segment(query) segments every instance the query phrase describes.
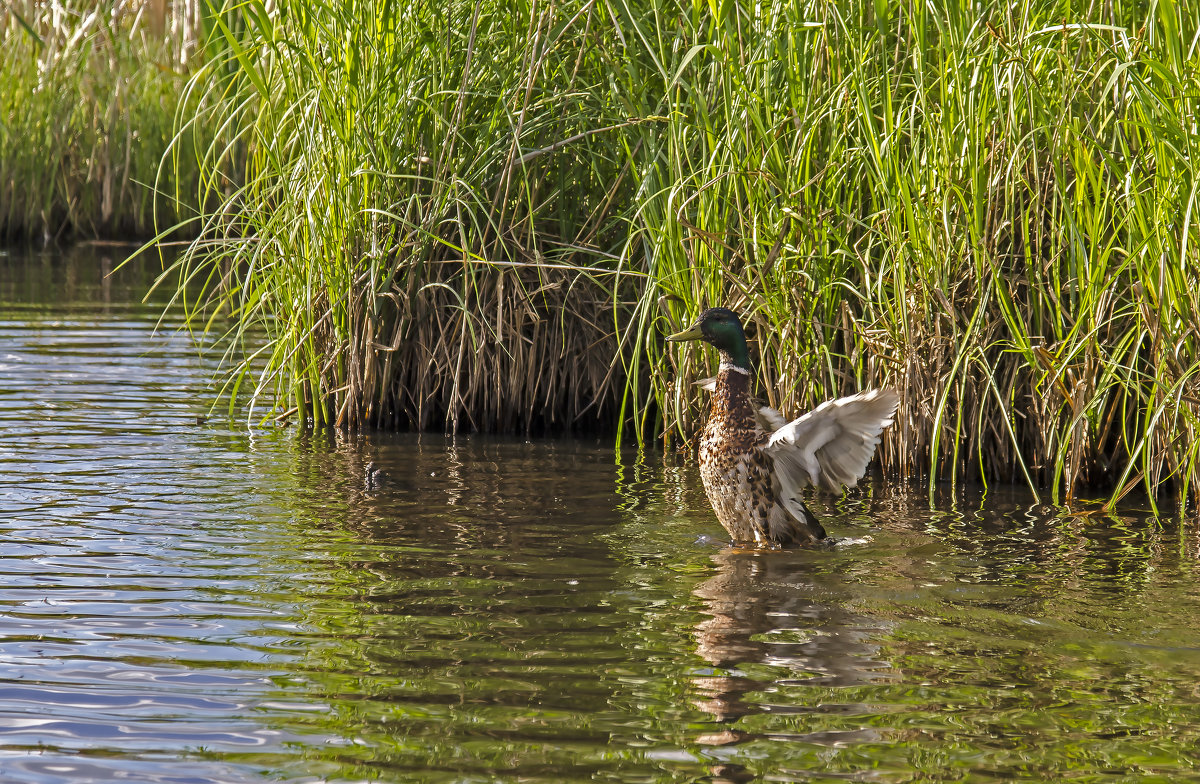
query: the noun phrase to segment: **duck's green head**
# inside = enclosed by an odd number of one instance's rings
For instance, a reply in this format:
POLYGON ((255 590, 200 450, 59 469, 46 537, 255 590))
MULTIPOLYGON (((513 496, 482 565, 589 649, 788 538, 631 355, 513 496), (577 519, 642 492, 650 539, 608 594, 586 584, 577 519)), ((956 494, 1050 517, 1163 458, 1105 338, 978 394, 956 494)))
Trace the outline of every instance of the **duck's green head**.
POLYGON ((719 307, 705 310, 690 328, 666 337, 668 341, 702 340, 716 347, 722 354, 723 362, 727 358, 729 362, 741 369, 748 370, 750 366, 745 335, 739 317, 731 310, 719 307))

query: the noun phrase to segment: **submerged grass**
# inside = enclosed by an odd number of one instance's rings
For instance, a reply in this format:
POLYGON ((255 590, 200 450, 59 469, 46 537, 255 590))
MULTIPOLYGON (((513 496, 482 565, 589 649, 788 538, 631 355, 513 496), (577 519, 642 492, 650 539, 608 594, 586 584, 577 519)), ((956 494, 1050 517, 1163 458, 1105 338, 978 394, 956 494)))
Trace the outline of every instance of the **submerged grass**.
MULTIPOLYGON (((178 0, 168 15, 165 3, 131 4, 59 1, 47 2, 7 2, 0 6, 0 184, 0 240, 40 239, 47 242, 75 237, 153 236, 157 221, 169 224, 194 211, 195 205, 176 203, 170 187, 156 194, 162 162, 175 133, 176 113, 200 35, 198 2, 178 0)), ((167 182, 184 184, 184 193, 196 190, 186 185, 199 175, 190 155, 182 169, 165 172, 167 182)))
POLYGON ((1073 9, 1047 0, 982 14, 969 2, 935 8, 914 2, 664 3, 648 0, 299 3, 247 1, 214 11, 214 54, 191 82, 201 110, 185 124, 229 130, 196 156, 205 175, 193 200, 209 205, 201 235, 180 263, 186 278, 208 282, 192 309, 198 325, 220 313, 270 332, 262 375, 235 367, 230 384, 252 380, 259 395, 305 423, 524 430, 616 420, 643 440, 693 433, 700 400, 689 381, 709 373, 710 356, 689 346, 666 348, 660 339, 708 305, 725 304, 745 313, 757 336, 758 365, 771 403, 790 412, 865 386, 894 385, 903 395, 900 418, 880 449, 884 466, 902 475, 1025 482, 1069 495, 1084 487, 1107 487, 1115 499, 1137 486, 1194 498, 1199 467, 1197 176, 1200 8, 1194 1, 1116 2, 1073 9))

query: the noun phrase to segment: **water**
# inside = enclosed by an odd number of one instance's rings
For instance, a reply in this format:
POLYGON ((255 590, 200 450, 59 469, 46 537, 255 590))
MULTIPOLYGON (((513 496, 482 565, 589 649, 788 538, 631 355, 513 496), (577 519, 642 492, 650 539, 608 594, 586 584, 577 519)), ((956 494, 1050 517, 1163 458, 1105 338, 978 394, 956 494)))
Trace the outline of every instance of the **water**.
POLYGON ((1132 509, 1117 516, 1039 506, 1015 490, 928 498, 884 482, 853 498, 823 504, 825 525, 847 541, 836 548, 768 554, 726 550, 691 465, 668 455, 615 454, 609 443, 404 435, 318 438, 207 414, 213 361, 173 327, 152 329, 163 301, 139 304, 152 264, 106 280, 96 254, 0 258, 0 781, 36 784, 90 781, 187 782, 333 781, 442 782, 1200 781, 1200 587, 1195 526, 1132 509), (369 460, 386 469, 390 481, 368 490, 363 472, 369 460))

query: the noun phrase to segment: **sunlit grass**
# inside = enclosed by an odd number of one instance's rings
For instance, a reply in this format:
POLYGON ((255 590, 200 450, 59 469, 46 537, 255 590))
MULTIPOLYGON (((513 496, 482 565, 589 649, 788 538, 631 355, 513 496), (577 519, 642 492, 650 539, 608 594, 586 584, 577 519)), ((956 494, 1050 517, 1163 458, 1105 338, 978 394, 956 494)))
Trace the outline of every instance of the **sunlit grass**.
MULTIPOLYGON (((757 328, 763 377, 774 403, 792 411, 865 386, 892 385, 902 391, 901 417, 882 448, 884 462, 899 473, 944 478, 1020 481, 1070 492, 1084 484, 1114 488, 1117 496, 1139 482, 1156 489, 1168 478, 1185 491, 1196 471, 1196 206, 1197 10, 1194 4, 1117 4, 1064 20, 1058 4, 1035 4, 1018 14, 980 17, 972 5, 932 9, 921 4, 812 3, 695 14, 640 78, 669 85, 660 103, 630 110, 670 112, 673 119, 645 176, 647 194, 632 241, 645 246, 658 287, 644 292, 641 326, 647 336, 685 321, 700 305, 724 302, 750 315, 757 328)), ((694 426, 696 352, 672 357, 677 372, 650 374, 670 427, 686 433, 694 426)), ((639 41, 663 40, 661 18, 647 16, 639 41)), ((654 365, 659 343, 646 339, 647 354, 631 357, 654 365)))
POLYGON ((1114 3, 1070 13, 1048 1, 981 16, 976 6, 892 3, 393 3, 237 3, 219 16, 213 57, 192 82, 204 110, 188 122, 230 131, 196 156, 207 175, 194 200, 210 204, 201 237, 182 263, 191 278, 210 281, 195 322, 219 312, 269 331, 264 373, 232 375, 289 416, 314 424, 525 430, 617 421, 640 440, 691 434, 701 405, 689 382, 710 372, 703 349, 665 347, 660 338, 711 304, 734 306, 752 323, 765 393, 776 406, 797 412, 829 396, 879 384, 902 391, 901 416, 881 449, 884 466, 902 475, 1027 483, 1069 494, 1091 485, 1119 495, 1138 485, 1194 495, 1197 465, 1197 174, 1197 12, 1196 3, 1114 3))
POLYGON ((241 327, 263 326, 269 334, 264 373, 247 378, 248 365, 234 369, 233 387, 252 379, 255 397, 279 404, 282 416, 307 423, 515 430, 571 427, 609 418, 624 378, 610 367, 619 345, 612 327, 613 301, 623 291, 636 298, 645 276, 617 277, 620 259, 602 249, 616 247, 626 231, 614 216, 627 202, 621 164, 602 139, 638 124, 605 106, 592 86, 603 76, 599 58, 578 47, 579 37, 601 39, 590 25, 595 15, 454 5, 294 4, 271 14, 263 4, 245 3, 219 18, 225 56, 212 60, 193 82, 210 100, 193 123, 237 129, 234 139, 200 152, 208 177, 197 200, 218 204, 183 263, 189 277, 210 282, 195 314, 232 313, 241 327), (239 150, 250 151, 244 171, 237 168, 239 150))
POLYGON ((168 183, 181 182, 185 192, 195 192, 188 184, 197 174, 193 160, 181 170, 160 171, 164 156, 175 133, 175 117, 190 65, 194 61, 198 19, 194 2, 177 2, 172 17, 154 20, 150 11, 92 2, 7 3, 0 7, 0 182, 0 238, 60 241, 76 237, 154 235, 156 221, 174 223, 189 212, 189 205, 177 203, 169 185, 156 194, 161 172, 168 183))

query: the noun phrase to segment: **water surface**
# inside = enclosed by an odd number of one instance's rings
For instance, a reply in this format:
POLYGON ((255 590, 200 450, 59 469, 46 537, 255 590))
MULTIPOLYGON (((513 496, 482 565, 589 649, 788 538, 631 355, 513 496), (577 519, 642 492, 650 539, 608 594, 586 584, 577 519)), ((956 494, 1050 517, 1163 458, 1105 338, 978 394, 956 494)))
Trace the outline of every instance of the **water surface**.
POLYGON ((215 359, 178 330, 177 314, 154 330, 164 300, 138 303, 154 268, 148 261, 107 279, 101 253, 0 257, 0 776, 3 782, 444 782, 1049 781, 1200 781, 1200 597, 1195 526, 1132 508, 1117 515, 1041 506, 1019 491, 926 496, 883 483, 820 507, 827 529, 850 541, 832 549, 755 554, 726 549, 689 461, 674 455, 615 453, 608 442, 424 436, 316 437, 209 412, 215 359), (363 478, 368 460, 386 469, 390 481, 369 490, 363 478))

